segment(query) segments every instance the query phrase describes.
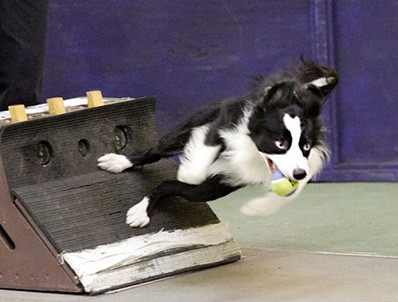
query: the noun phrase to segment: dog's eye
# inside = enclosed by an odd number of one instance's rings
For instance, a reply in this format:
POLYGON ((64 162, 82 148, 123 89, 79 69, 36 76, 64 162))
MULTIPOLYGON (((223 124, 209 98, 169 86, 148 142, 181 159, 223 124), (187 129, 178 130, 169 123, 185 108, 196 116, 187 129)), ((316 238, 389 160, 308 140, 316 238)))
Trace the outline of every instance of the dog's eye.
POLYGON ((278 139, 275 143, 278 148, 282 150, 287 150, 289 148, 289 144, 287 140, 283 139, 279 140, 278 139))
POLYGON ((307 144, 304 144, 303 149, 305 151, 309 151, 311 149, 311 145, 309 143, 305 143, 307 144))

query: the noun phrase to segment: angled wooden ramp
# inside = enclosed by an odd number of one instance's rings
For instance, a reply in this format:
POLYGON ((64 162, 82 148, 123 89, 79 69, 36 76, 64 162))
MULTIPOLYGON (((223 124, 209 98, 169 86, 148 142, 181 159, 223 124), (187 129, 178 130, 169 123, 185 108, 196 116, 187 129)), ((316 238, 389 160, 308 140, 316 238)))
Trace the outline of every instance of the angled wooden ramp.
POLYGON ((155 100, 151 98, 105 100, 105 106, 86 109, 84 99, 79 108, 72 106, 66 108, 66 113, 49 117, 44 113, 34 113, 30 120, 18 123, 11 123, 0 115, 0 188, 0 288, 83 293, 95 294, 180 273, 240 260, 241 252, 235 241, 206 204, 191 203, 177 198, 172 198, 157 208, 149 226, 142 229, 133 229, 125 223, 126 212, 134 204, 138 202, 163 180, 175 178, 176 166, 172 160, 164 160, 140 169, 114 175, 96 168, 96 158, 108 152, 127 153, 144 151, 157 142, 155 110, 155 100))

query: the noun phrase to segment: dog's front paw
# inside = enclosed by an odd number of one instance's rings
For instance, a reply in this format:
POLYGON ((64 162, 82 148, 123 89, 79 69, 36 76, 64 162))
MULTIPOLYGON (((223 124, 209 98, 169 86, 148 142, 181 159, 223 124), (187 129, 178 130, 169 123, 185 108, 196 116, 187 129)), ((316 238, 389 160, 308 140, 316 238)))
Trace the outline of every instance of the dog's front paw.
POLYGON ((149 198, 145 197, 142 201, 130 208, 127 213, 126 222, 129 226, 134 227, 139 227, 141 228, 149 224, 150 220, 150 219, 148 215, 147 210, 149 203, 149 198))
POLYGON ((288 200, 286 197, 279 196, 272 192, 268 192, 265 196, 255 198, 249 201, 242 206, 240 210, 241 213, 248 216, 270 216, 276 213, 288 200))
POLYGON ((110 153, 98 158, 97 163, 98 167, 109 172, 116 173, 120 173, 124 170, 133 166, 133 165, 127 157, 123 155, 112 153, 110 153))

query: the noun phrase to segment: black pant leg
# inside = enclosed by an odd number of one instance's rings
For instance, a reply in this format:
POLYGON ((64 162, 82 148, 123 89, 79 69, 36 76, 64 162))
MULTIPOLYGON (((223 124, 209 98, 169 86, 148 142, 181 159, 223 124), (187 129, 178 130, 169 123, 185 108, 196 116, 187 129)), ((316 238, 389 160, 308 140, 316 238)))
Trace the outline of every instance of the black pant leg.
POLYGON ((0 0, 0 110, 6 110, 9 105, 19 103, 27 105, 34 105, 40 103, 41 99, 41 93, 45 52, 48 0, 0 0))

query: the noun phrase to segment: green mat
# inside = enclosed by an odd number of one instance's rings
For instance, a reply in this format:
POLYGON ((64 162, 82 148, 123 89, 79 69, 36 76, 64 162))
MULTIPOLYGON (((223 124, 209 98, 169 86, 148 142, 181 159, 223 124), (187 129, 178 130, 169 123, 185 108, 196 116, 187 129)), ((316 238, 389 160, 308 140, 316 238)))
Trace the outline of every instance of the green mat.
POLYGON ((220 219, 229 226, 230 230, 235 238, 242 247, 270 248, 290 250, 299 250, 351 254, 358 254, 390 256, 398 256, 398 183, 313 183, 308 185, 298 200, 287 205, 275 215, 270 217, 247 217, 239 213, 240 206, 246 201, 262 193, 262 187, 246 188, 219 200, 209 203, 220 219))

